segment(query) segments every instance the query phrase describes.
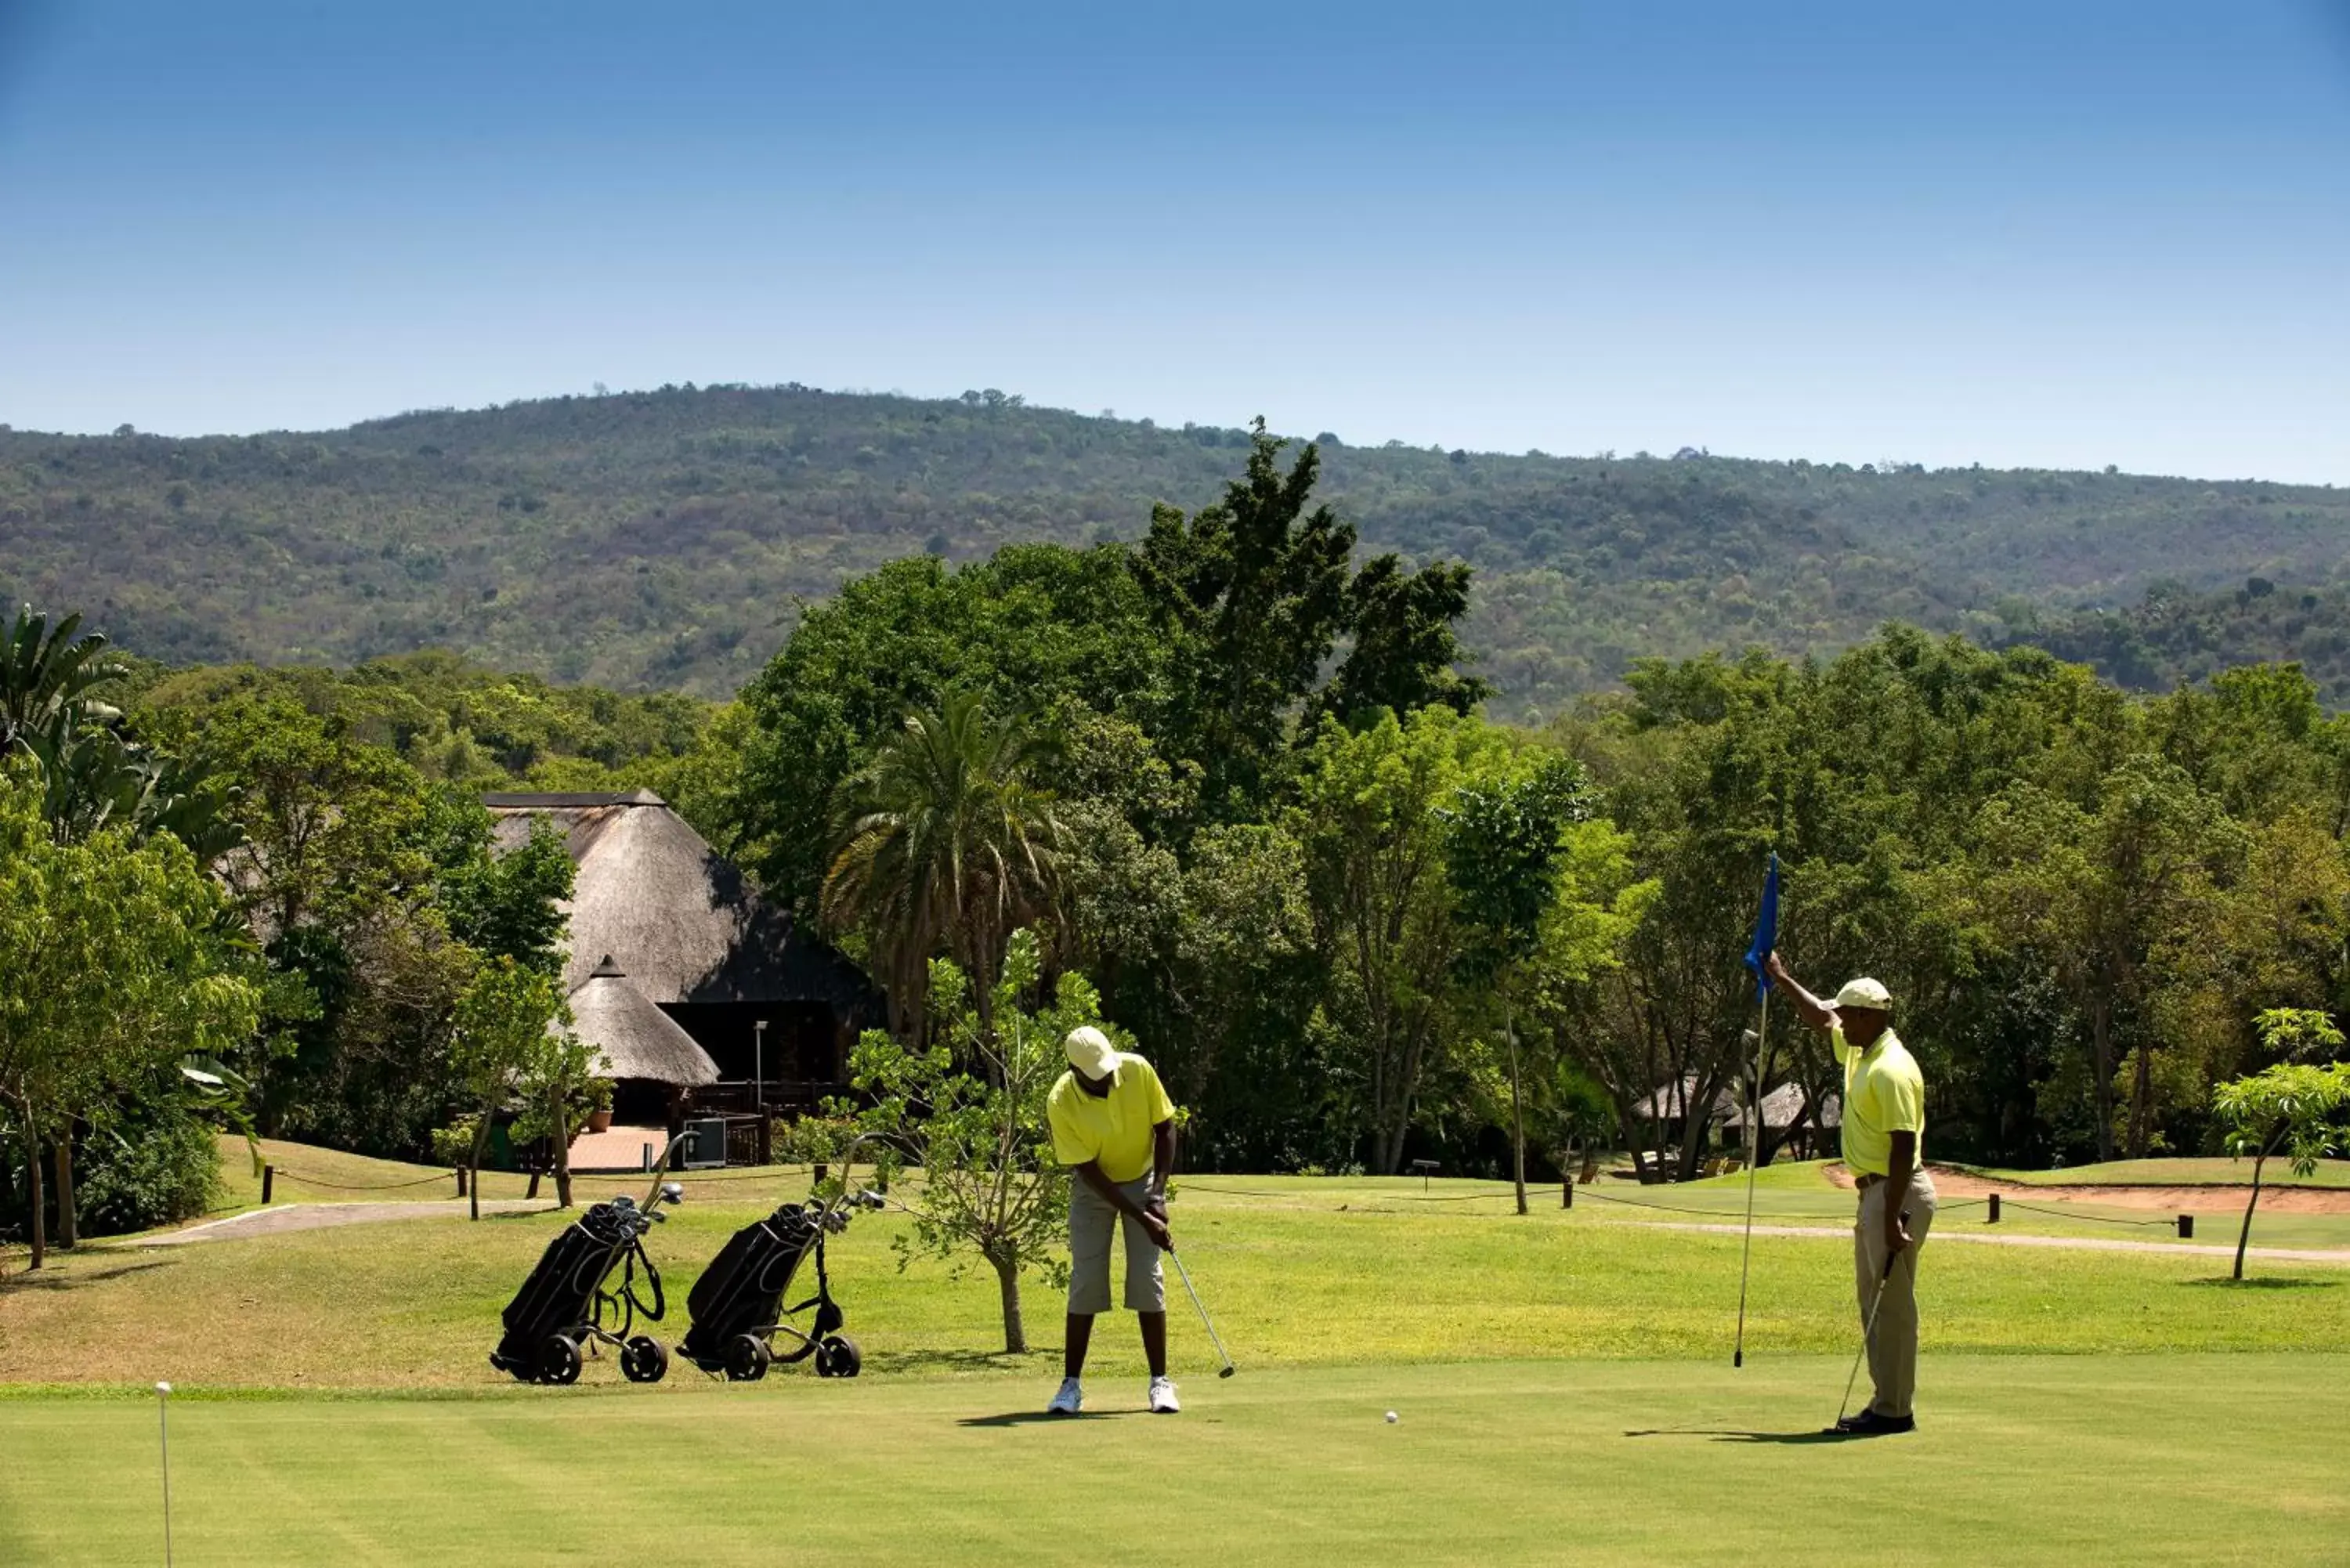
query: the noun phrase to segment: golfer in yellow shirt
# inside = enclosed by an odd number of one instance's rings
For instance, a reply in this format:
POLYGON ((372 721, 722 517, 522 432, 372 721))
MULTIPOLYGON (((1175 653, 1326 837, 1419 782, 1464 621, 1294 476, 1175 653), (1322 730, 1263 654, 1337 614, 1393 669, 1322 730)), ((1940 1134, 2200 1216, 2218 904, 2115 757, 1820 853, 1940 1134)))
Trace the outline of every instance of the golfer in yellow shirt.
POLYGON ((1174 1158, 1174 1106, 1151 1065, 1139 1054, 1119 1052, 1099 1029, 1086 1025, 1070 1032, 1064 1044, 1072 1064, 1048 1093, 1047 1115, 1056 1158, 1073 1172, 1069 1209, 1071 1273, 1066 1324, 1065 1380, 1047 1407, 1052 1414, 1076 1415, 1082 1405, 1081 1377, 1095 1316, 1110 1309, 1109 1261, 1113 1231, 1123 1228, 1126 1257, 1124 1306, 1137 1313, 1150 1376, 1147 1397, 1152 1413, 1174 1413, 1180 1409, 1174 1386, 1167 1376, 1167 1332, 1160 1250, 1171 1248, 1164 1193, 1174 1158))
POLYGON ((1856 1179, 1860 1202, 1855 1231, 1856 1276, 1874 1392, 1870 1405, 1839 1423, 1839 1430, 1861 1437, 1913 1431, 1918 1320, 1915 1295, 1918 1259, 1936 1211, 1937 1192, 1922 1164, 1923 1082, 1918 1064, 1891 1027, 1894 1002, 1885 986, 1866 977, 1847 981, 1832 1002, 1824 1002, 1795 982, 1773 951, 1767 961, 1769 975, 1808 1024, 1826 1032, 1845 1070, 1841 1133, 1844 1162, 1856 1179))

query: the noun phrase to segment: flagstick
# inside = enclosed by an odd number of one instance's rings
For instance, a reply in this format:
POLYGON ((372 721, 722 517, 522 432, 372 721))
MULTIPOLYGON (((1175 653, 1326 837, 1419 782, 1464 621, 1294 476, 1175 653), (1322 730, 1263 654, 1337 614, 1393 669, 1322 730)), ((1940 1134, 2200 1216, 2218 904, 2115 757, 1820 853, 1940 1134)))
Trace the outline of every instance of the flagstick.
POLYGON ((168 1400, 172 1388, 168 1382, 160 1382, 154 1386, 159 1401, 159 1434, 161 1441, 164 1542, 166 1553, 166 1568, 170 1568, 172 1559, 168 1451, 168 1400))
POLYGON ((1757 1053, 1750 1102, 1747 1133, 1748 1175, 1744 1234, 1742 1261, 1742 1278, 1733 1368, 1742 1367, 1743 1329, 1747 1300, 1752 1242, 1756 1169, 1759 1165, 1763 1132, 1760 1105, 1766 1052, 1769 990, 1763 990, 1757 1032, 1757 1053))

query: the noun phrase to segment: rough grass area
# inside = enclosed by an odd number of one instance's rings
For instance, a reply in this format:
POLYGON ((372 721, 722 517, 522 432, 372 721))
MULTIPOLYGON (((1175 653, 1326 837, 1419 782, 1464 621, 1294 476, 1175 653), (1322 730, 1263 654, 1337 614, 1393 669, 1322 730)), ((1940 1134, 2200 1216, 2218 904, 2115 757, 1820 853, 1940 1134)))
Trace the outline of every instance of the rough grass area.
MULTIPOLYGON (((449 1168, 380 1159, 276 1139, 262 1139, 260 1158, 276 1168, 275 1202, 440 1202, 457 1197, 454 1172, 449 1168)), ((735 1200, 774 1202, 808 1190, 807 1167, 776 1167, 756 1169, 675 1172, 666 1179, 680 1181, 691 1192, 723 1194, 735 1200)), ((252 1155, 244 1138, 222 1137, 224 1210, 259 1206, 262 1179, 254 1170, 252 1155)), ((641 1198, 650 1179, 638 1175, 577 1177, 576 1189, 588 1200, 624 1191, 641 1198)), ((526 1193, 529 1178, 515 1173, 485 1170, 481 1180, 484 1199, 520 1199, 526 1193)), ((550 1176, 540 1182, 540 1196, 551 1199, 555 1186, 550 1176)))
MULTIPOLYGON (((1516 1218, 1495 1184, 1201 1177, 1180 1189, 1175 1223, 1193 1274, 1235 1355, 1255 1368, 1553 1357, 1728 1357, 1737 1301, 1741 1239, 1642 1222, 1593 1201, 1516 1218)), ((0 1383, 182 1383, 250 1387, 501 1388, 486 1362, 500 1311, 564 1218, 534 1211, 467 1221, 453 1215, 167 1248, 87 1249, 0 1286, 0 1383)), ((2350 1342, 2350 1267, 2255 1262, 2251 1287, 2224 1284, 2225 1261, 2200 1255, 1929 1244, 1923 1289, 1932 1351, 1981 1353, 2333 1349, 2350 1342)), ((1008 1370, 1046 1378, 1060 1340, 1061 1300, 1040 1283, 1027 1293, 1032 1357, 1002 1358, 993 1278, 921 1261, 901 1275, 888 1242, 903 1220, 893 1214, 861 1219, 834 1250, 835 1284, 875 1373, 1008 1370)), ((1855 1313, 1848 1244, 1831 1233, 1755 1239, 1748 1345, 1757 1353, 1830 1353, 1852 1345, 1855 1313)), ((750 1180, 703 1179, 650 1241, 677 1308, 663 1335, 675 1340, 687 1289, 703 1263, 791 1179, 765 1172, 750 1180)), ((1179 1370, 1207 1366, 1207 1347, 1178 1292, 1174 1322, 1179 1370)), ((1097 1337, 1108 1366, 1137 1365, 1129 1331, 1108 1324, 1097 1337)), ((590 1366, 588 1382, 618 1380, 609 1363, 590 1366)))
MULTIPOLYGON (((1094 1418, 1047 1423, 1033 1414, 1046 1387, 987 1380, 880 1379, 696 1386, 666 1398, 601 1385, 495 1401, 366 1400, 175 1401, 171 1419, 175 1547, 181 1564, 509 1563, 1814 1563, 1852 1554, 1901 1568, 2338 1564, 2350 1518, 2337 1450, 2286 1417, 2314 1389, 2350 1386, 2350 1356, 1939 1357, 1930 1365, 1917 1435, 1867 1443, 1818 1442, 1844 1379, 1845 1358, 1773 1355, 1733 1373, 1725 1361, 1537 1363, 1262 1370, 1188 1383, 1180 1417, 1142 1416, 1132 1380, 1093 1380, 1094 1418)), ((10 1562, 28 1564, 157 1562, 162 1557, 154 1399, 23 1399, 1 1407, 0 1534, 10 1562)))

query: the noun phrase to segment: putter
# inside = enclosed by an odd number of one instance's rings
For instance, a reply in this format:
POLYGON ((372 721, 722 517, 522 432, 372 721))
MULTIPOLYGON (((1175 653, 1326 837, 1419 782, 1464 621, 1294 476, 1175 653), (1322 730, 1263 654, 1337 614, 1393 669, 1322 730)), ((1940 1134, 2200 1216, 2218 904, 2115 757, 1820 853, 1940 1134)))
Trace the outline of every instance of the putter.
POLYGON ((1865 1324, 1863 1341, 1849 1374, 1835 1426, 1831 1426, 1830 1432, 1839 1430, 1846 1417, 1851 1392, 1856 1381, 1857 1372, 1873 1338, 1873 1330, 1885 1289, 1899 1253, 1896 1252, 1888 1256, 1865 1324))
POLYGON ((1178 1252, 1171 1247, 1167 1249, 1169 1257, 1174 1261, 1179 1274, 1202 1322, 1204 1327, 1222 1364, 1218 1375, 1220 1378, 1230 1378, 1235 1375, 1236 1367, 1222 1344, 1178 1252))

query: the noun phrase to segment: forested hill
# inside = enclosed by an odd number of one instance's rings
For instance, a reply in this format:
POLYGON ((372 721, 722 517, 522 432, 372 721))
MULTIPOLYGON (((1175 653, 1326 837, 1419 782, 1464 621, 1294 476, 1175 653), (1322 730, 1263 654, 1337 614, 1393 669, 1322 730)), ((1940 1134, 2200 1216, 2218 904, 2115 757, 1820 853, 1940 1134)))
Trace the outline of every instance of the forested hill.
MULTIPOLYGON (((796 604, 889 558, 923 550, 969 559, 1010 540, 1137 537, 1158 501, 1191 508, 1215 499, 1245 458, 1246 433, 1034 409, 993 392, 940 401, 785 388, 687 388, 402 415, 338 431, 239 438, 68 437, 0 431, 0 596, 88 607, 125 646, 166 660, 350 661, 432 645, 564 680, 723 693, 754 674, 787 632, 796 604)), ((1509 711, 1536 711, 1614 680, 1632 658, 1758 642, 1786 652, 1835 649, 1892 618, 2002 640, 2064 632, 2080 645, 2129 642, 2095 617, 2162 582, 2189 596, 2272 580, 2294 611, 2230 648, 2231 657, 2291 656, 2344 626, 2342 596, 2324 589, 2350 538, 2350 491, 2095 473, 1862 467, 1711 458, 1511 456, 1350 443, 1325 434, 1325 492, 1369 546, 1474 564, 1479 594, 1467 635, 1509 711)), ((2347 670, 2320 668, 2338 700, 2347 670)))

